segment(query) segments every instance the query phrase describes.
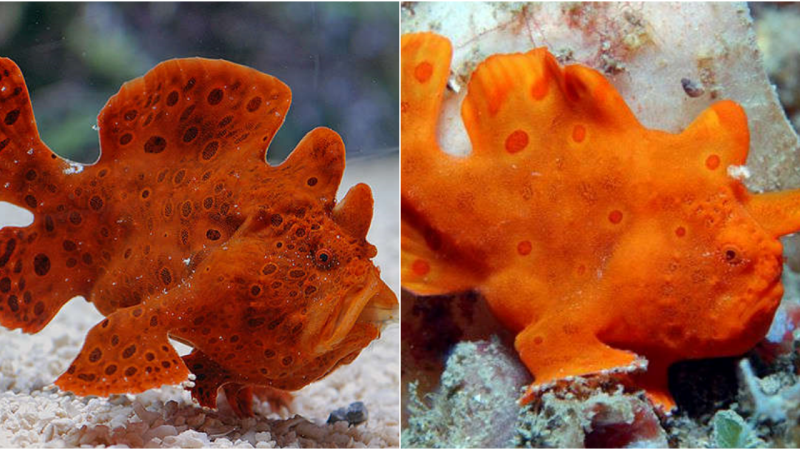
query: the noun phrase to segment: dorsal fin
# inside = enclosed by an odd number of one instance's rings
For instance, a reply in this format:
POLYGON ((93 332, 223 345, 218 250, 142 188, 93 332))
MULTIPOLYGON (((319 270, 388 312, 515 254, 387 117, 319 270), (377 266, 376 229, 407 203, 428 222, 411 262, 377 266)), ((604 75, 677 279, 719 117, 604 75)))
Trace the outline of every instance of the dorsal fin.
MULTIPOLYGON (((472 75, 468 87, 468 93, 462 105, 462 117, 476 154, 490 152, 504 154, 516 154, 526 149, 538 152, 549 148, 538 142, 549 137, 560 128, 571 130, 574 125, 583 127, 582 123, 591 122, 605 127, 612 126, 619 129, 639 125, 634 116, 614 87, 599 73, 589 68, 573 65, 561 68, 555 58, 544 48, 538 48, 524 54, 508 54, 491 56, 478 66, 472 75)), ((578 140, 582 140, 581 131, 578 131, 578 140)))
POLYGON ((296 189, 299 194, 301 188, 313 197, 332 207, 345 168, 345 148, 341 137, 331 129, 319 127, 305 135, 288 157, 282 164, 275 168, 282 171, 292 185, 287 189, 296 189))
POLYGON ((158 165, 160 161, 173 161, 179 158, 210 161, 225 153, 227 158, 237 154, 243 157, 264 161, 267 147, 283 121, 291 102, 291 91, 285 84, 273 77, 250 68, 225 61, 199 58, 172 59, 159 64, 144 76, 123 84, 119 93, 112 97, 98 116, 101 150, 98 166, 111 165, 116 159, 148 157, 152 164, 158 165))

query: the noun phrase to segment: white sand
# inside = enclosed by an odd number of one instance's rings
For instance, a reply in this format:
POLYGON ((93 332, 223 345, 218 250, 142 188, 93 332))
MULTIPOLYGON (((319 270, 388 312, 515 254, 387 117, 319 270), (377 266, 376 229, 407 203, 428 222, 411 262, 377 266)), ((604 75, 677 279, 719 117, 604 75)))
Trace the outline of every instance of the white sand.
MULTIPOLYGON (((204 409, 192 403, 189 393, 178 386, 167 386, 136 395, 120 395, 109 397, 79 397, 61 392, 51 383, 64 371, 80 349, 87 330, 103 318, 90 304, 77 297, 67 304, 51 323, 37 335, 25 335, 0 328, 0 447, 65 447, 88 446, 153 447, 397 447, 399 443, 399 326, 395 324, 384 330, 383 337, 368 348, 350 365, 341 368, 325 379, 296 392, 291 414, 283 417, 269 411, 269 405, 256 405, 256 418, 238 420, 225 406, 219 411, 204 409), (349 428, 344 421, 329 426, 325 423, 331 411, 355 401, 364 401, 369 414, 368 422, 349 428)), ((349 162, 339 197, 343 197, 349 187, 358 182, 367 182, 373 189, 376 201, 375 217, 368 239, 380 249, 376 262, 382 269, 383 277, 395 291, 399 293, 399 197, 398 160, 396 152, 390 157, 349 162)), ((0 208, 0 226, 26 219, 10 215, 8 208, 0 208)))

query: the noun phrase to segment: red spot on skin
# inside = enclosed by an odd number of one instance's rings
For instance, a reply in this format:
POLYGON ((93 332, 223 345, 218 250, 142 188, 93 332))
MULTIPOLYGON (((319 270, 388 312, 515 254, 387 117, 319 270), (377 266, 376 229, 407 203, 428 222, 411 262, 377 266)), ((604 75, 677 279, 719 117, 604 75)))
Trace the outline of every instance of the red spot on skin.
POLYGON ((517 250, 520 255, 525 256, 529 254, 532 250, 532 245, 530 241, 522 241, 517 245, 517 250))
POLYGON ((583 142, 585 138, 586 134, 586 130, 584 126, 580 125, 576 125, 573 129, 572 136, 573 140, 578 143, 583 142))
POLYGON ((505 145, 506 151, 512 154, 516 153, 524 149, 528 145, 529 139, 528 135, 525 131, 521 130, 516 130, 509 135, 506 140, 505 145))
POLYGON ((685 236, 686 232, 685 228, 681 226, 675 229, 675 232, 676 236, 681 237, 685 236))
POLYGON ((419 276, 423 276, 427 275, 430 271, 430 265, 426 260, 418 259, 413 262, 411 267, 413 272, 419 276))
POLYGON ((615 210, 610 212, 608 218, 611 223, 616 224, 620 223, 623 217, 623 216, 622 212, 618 210, 615 210))
POLYGON ((417 65, 414 72, 415 77, 420 83, 424 83, 428 81, 432 75, 433 71, 433 67, 430 62, 425 61, 417 65))
POLYGON ((718 168, 720 164, 720 159, 718 155, 714 154, 708 157, 705 162, 706 166, 709 170, 714 170, 718 168))

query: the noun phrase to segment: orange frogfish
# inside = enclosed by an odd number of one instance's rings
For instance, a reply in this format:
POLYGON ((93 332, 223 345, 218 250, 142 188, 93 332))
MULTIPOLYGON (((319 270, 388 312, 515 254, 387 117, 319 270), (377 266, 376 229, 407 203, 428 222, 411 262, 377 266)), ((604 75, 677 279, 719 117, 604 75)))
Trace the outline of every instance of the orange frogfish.
POLYGON ((679 360, 737 355, 753 347, 766 334, 781 297, 782 247, 777 237, 800 230, 800 191, 753 194, 727 173, 728 166, 745 164, 749 142, 746 114, 735 102, 721 101, 710 107, 679 135, 643 128, 613 86, 600 73, 579 65, 560 66, 546 49, 488 57, 473 72, 460 110, 473 150, 463 158, 442 152, 437 141, 437 127, 452 51, 448 39, 429 33, 404 35, 401 46, 402 68, 402 287, 417 295, 438 295, 473 290, 481 294, 499 321, 515 333, 515 348, 535 379, 523 401, 555 381, 588 374, 629 372, 635 385, 644 389, 656 405, 669 412, 675 405, 667 384, 667 367, 679 360))
POLYGON ((330 129, 318 128, 307 134, 281 166, 266 164, 266 149, 289 109, 291 89, 274 77, 226 61, 191 58, 162 62, 144 76, 124 84, 98 116, 101 156, 95 164, 83 166, 58 157, 39 138, 27 89, 20 70, 10 59, 0 59, 0 199, 31 210, 35 219, 30 226, 0 228, 0 324, 32 334, 42 329, 69 299, 83 295, 107 318, 90 330, 80 353, 55 385, 79 395, 136 393, 166 384, 178 384, 195 375, 192 395, 202 406, 215 407, 218 391, 222 387, 235 413, 242 416, 252 415, 253 394, 280 405, 292 398, 286 391, 296 390, 351 362, 380 333, 383 323, 394 315, 398 302, 371 261, 377 249, 365 240, 374 208, 369 186, 359 183, 337 204, 335 197, 346 162, 342 139, 330 129), (180 357, 168 337, 194 347, 190 354, 180 357))

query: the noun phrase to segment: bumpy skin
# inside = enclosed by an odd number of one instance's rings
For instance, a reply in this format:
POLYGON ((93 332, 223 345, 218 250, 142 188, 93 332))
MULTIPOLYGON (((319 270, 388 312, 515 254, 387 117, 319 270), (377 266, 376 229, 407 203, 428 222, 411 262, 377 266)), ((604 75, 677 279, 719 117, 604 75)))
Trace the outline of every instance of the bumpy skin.
POLYGON ((636 371, 632 381, 646 389, 653 401, 668 411, 675 405, 667 389, 666 368, 677 360, 742 354, 764 337, 781 297, 782 249, 777 237, 800 229, 800 192, 753 194, 727 174, 727 166, 745 164, 749 141, 746 117, 740 106, 727 100, 714 104, 678 135, 643 128, 611 84, 598 72, 575 64, 561 68, 544 47, 525 54, 495 55, 480 64, 472 75, 461 114, 472 144, 472 154, 462 158, 441 152, 436 139, 436 129, 451 58, 451 44, 441 36, 425 33, 402 37, 402 286, 419 295, 438 295, 473 289, 483 294, 497 318, 517 333, 515 347, 536 379, 528 394, 558 379, 607 371, 636 371))
POLYGON ((80 395, 131 393, 186 380, 190 371, 197 376, 193 394, 204 406, 215 407, 218 389, 223 386, 236 413, 251 416, 252 393, 281 404, 290 399, 284 390, 296 390, 349 362, 379 334, 381 323, 392 314, 398 302, 370 261, 377 250, 364 240, 372 217, 372 195, 367 185, 356 185, 339 204, 334 201, 345 163, 343 142, 335 132, 321 127, 310 132, 283 164, 273 167, 265 163, 266 148, 284 119, 292 98, 288 87, 271 76, 229 62, 196 58, 165 61, 141 78, 127 83, 105 106, 98 119, 102 155, 96 164, 84 166, 65 161, 50 151, 39 138, 25 84, 18 67, 9 59, 0 59, 0 199, 28 208, 36 217, 30 227, 0 229, 0 324, 32 333, 44 327, 68 299, 79 295, 88 298, 108 318, 90 331, 82 351, 56 385, 80 395), (182 359, 168 342, 168 336, 190 344, 195 350, 182 359))

